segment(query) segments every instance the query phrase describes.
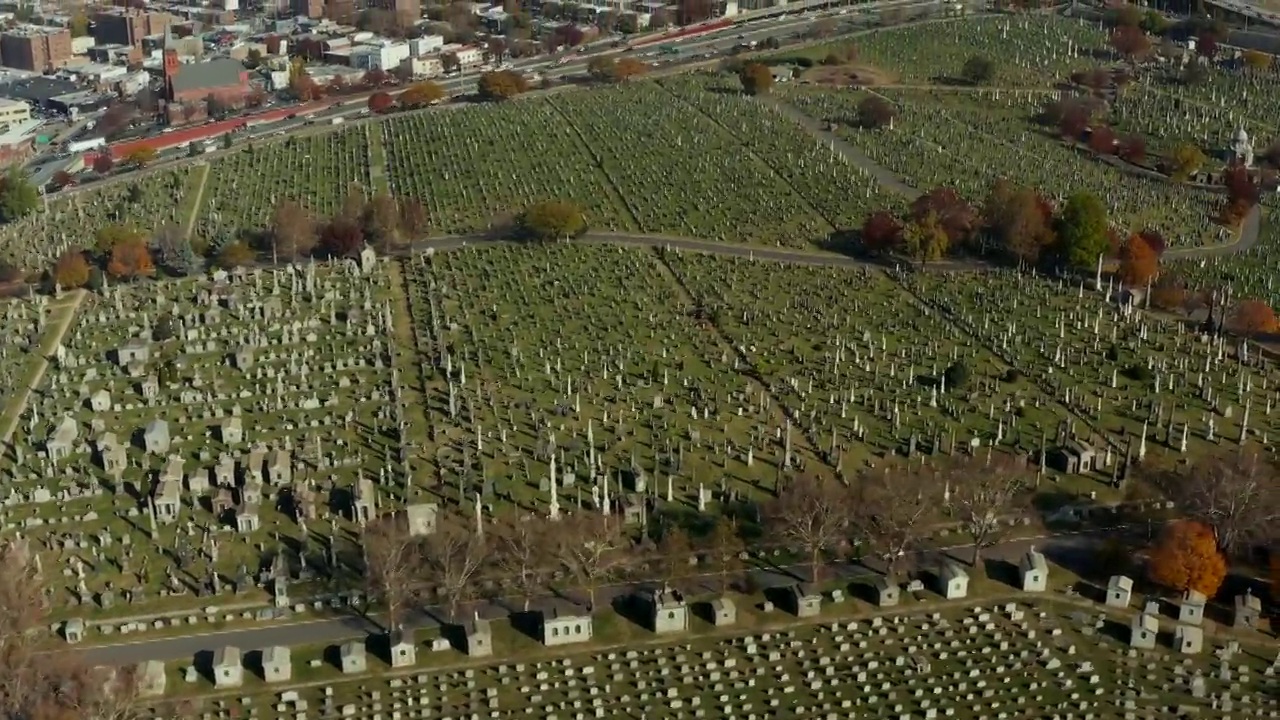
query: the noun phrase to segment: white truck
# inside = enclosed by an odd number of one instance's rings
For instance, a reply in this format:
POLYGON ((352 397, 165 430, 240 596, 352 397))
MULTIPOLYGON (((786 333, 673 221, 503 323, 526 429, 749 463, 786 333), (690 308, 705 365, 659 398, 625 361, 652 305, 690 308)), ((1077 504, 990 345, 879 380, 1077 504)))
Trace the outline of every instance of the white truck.
POLYGON ((106 141, 104 137, 98 137, 96 138, 74 141, 67 144, 66 152, 74 154, 106 146, 106 141))
POLYGON ((331 125, 336 125, 341 124, 345 122, 345 118, 340 116, 339 117, 335 117, 330 120, 331 125))

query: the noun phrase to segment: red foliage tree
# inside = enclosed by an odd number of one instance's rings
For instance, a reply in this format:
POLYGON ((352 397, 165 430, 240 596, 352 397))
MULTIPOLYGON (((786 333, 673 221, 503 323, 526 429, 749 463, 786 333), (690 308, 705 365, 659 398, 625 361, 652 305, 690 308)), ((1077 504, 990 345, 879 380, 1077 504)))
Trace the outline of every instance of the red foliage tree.
POLYGON ((1146 147, 1144 138, 1139 135, 1130 134, 1124 137, 1121 141, 1118 151, 1118 155, 1123 159, 1130 163, 1137 164, 1142 164, 1146 158, 1146 147))
POLYGON ((364 245, 364 232, 358 220, 344 217, 338 217, 329 222, 322 231, 320 243, 323 250, 329 257, 353 257, 364 245))
POLYGON ((114 161, 109 153, 104 152, 96 156, 92 164, 92 169, 100 175, 104 175, 110 172, 114 167, 114 161))
POLYGON ((1223 178, 1223 184, 1226 190, 1229 202, 1238 202, 1250 208, 1258 203, 1260 196, 1260 191, 1250 172, 1245 167, 1238 165, 1232 165, 1226 169, 1223 178))
POLYGON ((1128 238, 1114 228, 1108 228, 1107 234, 1108 242, 1108 258, 1120 258, 1128 238))
POLYGON ((1197 54, 1211 60, 1215 58, 1219 49, 1219 44, 1217 38, 1210 31, 1206 30, 1200 33, 1197 38, 1196 49, 1197 54))
POLYGON ((1095 93, 1099 93, 1110 85, 1112 81, 1111 73, 1106 68, 1095 68, 1086 72, 1082 77, 1082 84, 1087 87, 1095 93))
POLYGON ((922 223, 932 215, 946 234, 950 245, 954 246, 971 238, 979 226, 979 214, 971 205, 952 188, 938 187, 919 197, 911 204, 910 211, 912 219, 918 223, 922 223))
POLYGON ((1162 256, 1167 248, 1167 242, 1160 232, 1150 228, 1139 231, 1138 235, 1147 246, 1158 256, 1162 256))
POLYGON ((389 93, 380 91, 369 96, 368 101, 368 106, 369 110, 375 113, 382 114, 390 111, 395 105, 395 101, 389 93))
POLYGON ((362 79, 363 84, 369 87, 379 87, 391 82, 392 76, 385 71, 375 68, 366 72, 362 79))
POLYGON ((1071 103, 1062 108, 1059 129, 1060 134, 1064 139, 1073 140, 1079 139, 1089 125, 1092 115, 1090 109, 1084 103, 1071 103))
POLYGON ((75 182, 74 178, 69 173, 64 170, 56 171, 51 179, 51 183, 56 189, 61 189, 74 184, 75 182))
POLYGON ((873 253, 881 253, 889 251, 898 246, 902 240, 903 226, 891 212, 881 210, 868 215, 861 229, 860 238, 862 246, 866 251, 873 253))
POLYGON ((1105 125, 1099 125, 1092 128, 1088 142, 1090 149, 1099 154, 1106 155, 1110 155, 1115 153, 1117 148, 1116 142, 1116 133, 1109 127, 1105 125))
POLYGON ((1111 45, 1117 52, 1131 62, 1146 54, 1150 50, 1151 42, 1147 35, 1138 27, 1126 25, 1116 28, 1113 32, 1111 38, 1111 45))
POLYGON ((1276 331, 1277 323, 1275 313, 1265 302, 1255 299, 1246 299, 1238 304, 1228 322, 1228 328, 1235 332, 1243 334, 1269 333, 1276 331))

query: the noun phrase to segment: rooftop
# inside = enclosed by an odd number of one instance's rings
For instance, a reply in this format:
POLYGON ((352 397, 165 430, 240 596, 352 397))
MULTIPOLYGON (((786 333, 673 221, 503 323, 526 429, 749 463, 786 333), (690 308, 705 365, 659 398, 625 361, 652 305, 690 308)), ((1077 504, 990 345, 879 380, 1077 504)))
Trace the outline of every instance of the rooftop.
POLYGON ((38 102, 43 102, 58 96, 78 91, 80 87, 76 84, 69 81, 37 76, 30 76, 0 84, 0 97, 38 102))
POLYGON ((246 71, 240 62, 225 58, 181 65, 173 80, 174 90, 178 92, 207 88, 217 88, 240 84, 242 74, 246 71))
POLYGON ((20 25, 4 30, 4 35, 30 37, 63 33, 68 32, 66 28, 37 25, 20 25))
POLYGON ((0 125, 0 147, 10 146, 25 140, 35 133, 43 124, 43 120, 33 118, 24 121, 0 125))

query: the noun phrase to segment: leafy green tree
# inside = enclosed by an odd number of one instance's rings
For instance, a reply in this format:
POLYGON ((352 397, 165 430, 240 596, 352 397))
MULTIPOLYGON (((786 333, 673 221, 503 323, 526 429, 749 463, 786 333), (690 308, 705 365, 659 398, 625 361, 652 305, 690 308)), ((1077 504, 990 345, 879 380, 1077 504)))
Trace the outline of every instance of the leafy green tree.
POLYGON ((1173 178, 1180 181, 1185 181, 1201 169, 1207 160, 1203 151, 1196 145, 1192 143, 1182 143, 1175 148, 1172 154, 1173 166, 1173 178))
POLYGON ((88 16, 82 11, 75 13, 71 20, 69 27, 72 37, 80 37, 87 36, 90 31, 90 22, 88 16))
POLYGON ((976 55, 969 58, 964 65, 961 72, 961 77, 967 82, 974 85, 984 85, 990 83, 996 76, 996 65, 991 59, 981 55, 976 55))
POLYGON ((121 243, 134 240, 142 237, 142 233, 136 228, 130 225, 122 224, 111 224, 99 228, 95 233, 94 250, 104 258, 110 256, 115 247, 121 243))
POLYGON ((925 216, 907 224, 903 231, 902 240, 904 249, 910 257, 922 263, 940 260, 945 256, 950 246, 950 238, 935 212, 929 211, 925 216))
POLYGON ((11 165, 0 179, 0 222, 12 222, 33 212, 39 204, 40 200, 38 191, 35 186, 30 183, 21 169, 16 165, 11 165))
POLYGON ((1074 269, 1084 270, 1094 267, 1099 256, 1106 253, 1109 247, 1107 211, 1101 200, 1090 193, 1081 192, 1070 196, 1055 221, 1055 227, 1064 263, 1074 269))
POLYGON ((601 55, 593 58, 589 61, 587 67, 589 76, 595 80, 606 81, 611 81, 615 79, 616 63, 614 57, 601 55))
POLYGON ((545 242, 572 238, 580 235, 587 229, 586 220, 582 209, 574 203, 565 201, 547 201, 532 205, 525 209, 518 219, 518 228, 523 236, 529 239, 545 242))
POLYGON ((1161 13, 1153 9, 1146 12, 1139 26, 1144 31, 1153 36, 1162 36, 1168 31, 1170 24, 1161 13))
POLYGON ((244 266, 254 262, 255 254, 248 244, 242 241, 235 241, 222 248, 217 255, 217 264, 221 267, 228 269, 244 266))
POLYGON ((967 384, 970 377, 970 372, 968 367, 963 361, 959 361, 947 367, 944 374, 948 389, 953 390, 958 390, 962 388, 967 384))

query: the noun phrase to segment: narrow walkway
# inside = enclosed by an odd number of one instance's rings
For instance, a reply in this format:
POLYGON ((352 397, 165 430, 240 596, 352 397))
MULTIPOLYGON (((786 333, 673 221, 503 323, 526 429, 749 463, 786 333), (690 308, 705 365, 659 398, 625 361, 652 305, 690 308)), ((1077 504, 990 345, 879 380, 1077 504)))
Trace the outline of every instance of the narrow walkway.
MULTIPOLYGON (((832 267, 864 267, 887 268, 892 266, 821 250, 787 249, 736 244, 671 235, 615 232, 587 232, 572 242, 591 244, 608 244, 671 249, 790 264, 832 267)), ((411 252, 421 252, 426 250, 447 251, 466 247, 507 243, 512 241, 480 235, 467 236, 446 236, 426 239, 412 244, 411 252)), ((926 269, 932 271, 980 271, 992 267, 982 263, 971 261, 943 261, 925 265, 926 269)))
POLYGON ((191 206, 186 209, 186 215, 183 220, 182 236, 189 240, 194 229, 195 224, 202 210, 202 205, 210 169, 209 163, 201 163, 192 168, 191 172, 197 174, 195 181, 196 185, 191 206))
POLYGON ((370 184, 375 194, 390 194, 390 189, 387 174, 387 159, 382 140, 383 123, 366 123, 365 128, 368 147, 369 162, 370 184))
POLYGON ((20 419, 25 412, 31 395, 41 382, 46 372, 52 356, 71 326, 79 307, 87 295, 87 290, 77 289, 67 294, 61 302, 54 307, 63 314, 54 320, 51 329, 42 337, 38 351, 37 363, 31 375, 19 392, 10 402, 3 415, 3 430, 0 434, 0 440, 6 443, 10 442, 20 419))
POLYGON ((877 163, 858 149, 825 128, 822 123, 789 104, 776 98, 766 97, 763 101, 771 105, 783 115, 800 125, 822 143, 831 147, 849 161, 870 174, 885 188, 913 200, 924 193, 910 185, 900 176, 877 163))

